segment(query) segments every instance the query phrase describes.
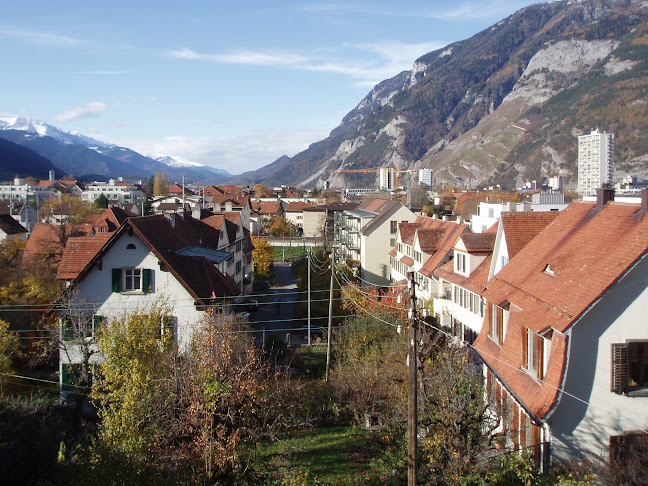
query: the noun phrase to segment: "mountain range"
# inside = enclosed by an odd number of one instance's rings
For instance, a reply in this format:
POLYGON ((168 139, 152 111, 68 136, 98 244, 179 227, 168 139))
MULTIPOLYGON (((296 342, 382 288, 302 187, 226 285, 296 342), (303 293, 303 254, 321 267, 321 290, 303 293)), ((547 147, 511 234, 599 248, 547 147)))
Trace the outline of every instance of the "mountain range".
POLYGON ((416 60, 412 69, 378 84, 326 139, 314 143, 306 150, 290 158, 282 158, 258 171, 233 179, 239 182, 259 180, 267 184, 289 183, 307 187, 344 187, 376 185, 378 167, 393 166, 402 169, 431 168, 435 183, 475 187, 485 184, 501 184, 509 188, 518 187, 526 180, 541 180, 552 175, 561 175, 568 186, 575 187, 577 175, 577 136, 598 128, 615 134, 616 179, 628 174, 648 177, 648 2, 641 0, 565 0, 529 6, 470 38, 429 53, 416 60), (367 173, 343 173, 336 169, 366 169, 367 173))
POLYGON ((170 157, 151 158, 140 154, 128 148, 102 142, 74 132, 66 132, 40 121, 22 117, 0 118, 0 176, 7 179, 17 175, 46 179, 50 169, 54 169, 59 177, 66 174, 72 174, 79 179, 88 180, 103 180, 119 177, 147 179, 157 171, 165 172, 170 182, 181 182, 184 175, 187 182, 196 181, 218 184, 226 182, 233 176, 223 170, 192 163, 182 163, 170 157), (17 163, 16 154, 17 150, 23 157, 35 160, 27 164, 17 163), (44 160, 48 161, 49 165, 45 164, 44 160))
MULTIPOLYGON (((414 67, 376 85, 327 137, 292 157, 283 156, 260 169, 235 176, 223 171, 200 165, 183 165, 171 158, 148 158, 130 149, 109 144, 25 118, 0 119, 0 137, 42 156, 59 170, 81 178, 102 180, 117 176, 146 178, 161 169, 170 181, 187 180, 212 183, 250 184, 259 182, 269 185, 290 184, 307 188, 376 186, 379 167, 391 166, 403 170, 432 168, 435 183, 473 188, 497 183, 509 188, 519 187, 527 180, 542 180, 552 175, 562 175, 568 188, 577 186, 577 136, 598 128, 615 134, 616 180, 630 174, 644 180, 648 175, 648 0, 562 0, 528 6, 472 37, 424 55, 414 62, 414 67), (340 169, 365 170, 361 173, 340 173, 340 169)), ((0 175, 17 170, 6 166, 8 144, 0 144, 0 175)), ((416 183, 413 175, 405 174, 403 184, 416 183)))

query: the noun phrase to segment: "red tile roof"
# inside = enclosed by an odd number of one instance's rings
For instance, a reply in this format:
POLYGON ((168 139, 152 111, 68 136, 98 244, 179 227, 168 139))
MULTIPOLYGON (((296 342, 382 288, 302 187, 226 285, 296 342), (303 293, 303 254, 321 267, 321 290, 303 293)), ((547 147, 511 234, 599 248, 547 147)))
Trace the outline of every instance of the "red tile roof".
POLYGON ((406 256, 402 256, 404 257, 401 257, 400 262, 401 262, 409 267, 412 267, 414 263, 414 260, 410 257, 406 256))
MULTIPOLYGON (((63 247, 60 236, 61 228, 59 225, 37 224, 33 228, 25 247, 23 254, 23 263, 30 265, 42 258, 54 265, 58 265, 63 251, 63 247)), ((64 229, 66 237, 72 237, 85 236, 89 235, 92 229, 91 225, 84 224, 82 225, 66 225, 64 229)))
POLYGON ((461 240, 469 253, 490 253, 493 251, 495 242, 496 234, 486 232, 484 233, 466 233, 461 236, 461 240))
POLYGON ((434 276, 438 277, 472 291, 480 295, 484 292, 488 283, 489 272, 492 259, 492 255, 488 255, 476 269, 472 271, 469 277, 458 274, 454 272, 454 259, 440 267, 434 272, 434 276))
POLYGON ((265 215, 274 215, 283 214, 283 209, 281 201, 252 201, 252 210, 260 214, 265 215))
POLYGON ((510 260, 543 229, 558 216, 558 212, 502 212, 501 219, 509 257, 510 260))
POLYGON ((90 262, 112 236, 111 233, 97 233, 96 235, 71 238, 67 239, 65 250, 61 258, 56 277, 57 279, 72 280, 76 278, 90 262))
POLYGON ((301 213, 304 209, 313 206, 317 205, 316 204, 311 202, 289 202, 285 208, 285 212, 297 212, 301 213))
POLYGON ((597 210, 595 203, 575 202, 561 212, 504 267, 489 283, 483 295, 490 302, 500 305, 509 305, 509 317, 505 341, 501 348, 488 337, 491 309, 487 309, 482 332, 475 341, 475 347, 487 364, 507 387, 538 420, 543 420, 555 404, 566 367, 565 360, 567 349, 565 333, 593 303, 597 300, 648 251, 648 218, 639 212, 640 206, 612 202, 597 210), (553 329, 548 369, 542 384, 521 370, 521 335, 523 326, 536 333, 546 330, 549 325, 553 329))

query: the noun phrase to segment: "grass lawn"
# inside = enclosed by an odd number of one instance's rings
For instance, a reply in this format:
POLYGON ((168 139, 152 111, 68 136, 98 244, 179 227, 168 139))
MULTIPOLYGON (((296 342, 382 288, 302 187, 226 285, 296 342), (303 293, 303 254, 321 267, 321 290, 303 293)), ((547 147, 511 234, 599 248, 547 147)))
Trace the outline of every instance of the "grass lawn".
POLYGON ((291 256, 293 258, 303 257, 305 254, 305 250, 303 246, 297 246, 296 244, 291 247, 289 246, 282 247, 280 246, 273 246, 274 252, 274 257, 273 261, 277 262, 286 261, 290 260, 291 256))
POLYGON ((308 484, 313 484, 317 479, 317 484, 340 485, 358 484, 363 480, 365 471, 368 475, 371 472, 369 462, 371 458, 367 444, 365 431, 349 426, 335 426, 323 428, 301 431, 293 433, 285 439, 262 446, 261 454, 265 462, 269 463, 286 471, 294 471, 309 472, 308 484))

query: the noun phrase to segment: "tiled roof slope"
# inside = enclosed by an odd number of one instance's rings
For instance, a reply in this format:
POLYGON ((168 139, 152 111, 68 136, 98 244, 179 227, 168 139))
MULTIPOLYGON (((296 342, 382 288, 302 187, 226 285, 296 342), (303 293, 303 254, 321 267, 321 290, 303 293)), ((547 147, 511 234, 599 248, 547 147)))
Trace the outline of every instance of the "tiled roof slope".
POLYGON ((564 333, 610 286, 627 272, 648 250, 648 218, 640 212, 640 206, 612 202, 597 210, 595 203, 575 202, 565 209, 515 256, 489 283, 483 295, 488 301, 500 305, 509 301, 509 317, 505 340, 501 348, 488 335, 490 324, 490 305, 485 315, 483 330, 475 342, 475 347, 486 363, 536 420, 545 419, 557 400, 566 364, 567 339, 564 333), (551 349, 547 370, 542 383, 521 370, 521 349, 523 326, 535 332, 545 331, 549 326, 554 329, 551 339, 551 349))
POLYGON ((252 210, 260 214, 275 215, 280 213, 282 209, 281 201, 252 201, 252 210))
POLYGON ((285 208, 285 212, 302 212, 305 208, 310 207, 315 205, 315 203, 309 202, 289 202, 285 208))
MULTIPOLYGON (((30 265, 36 262, 38 258, 43 258, 48 261, 53 265, 58 265, 63 248, 60 236, 61 228, 59 225, 41 224, 36 224, 33 229, 27 242, 23 254, 23 264, 30 265)), ((66 225, 64 229, 67 237, 72 237, 85 236, 89 235, 92 229, 91 225, 85 224, 77 226, 71 225, 66 225)))
POLYGON ((59 265, 56 278, 58 279, 71 280, 75 279, 98 253, 112 236, 112 233, 98 233, 93 236, 87 236, 72 238, 68 239, 59 265))
POLYGON ((362 233, 366 233, 372 230, 372 228, 377 227, 381 224, 388 215, 397 210, 396 206, 403 204, 398 201, 382 199, 371 199, 360 205, 357 209, 378 213, 377 216, 370 220, 361 230, 362 233))
POLYGON ((419 272, 424 275, 431 276, 436 268, 441 264, 453 247, 459 237, 466 234, 468 227, 467 225, 427 218, 428 221, 425 227, 417 232, 421 248, 426 253, 431 255, 429 259, 425 262, 419 272))
POLYGON ((543 229, 558 216, 559 212, 502 212, 501 218, 508 251, 509 259, 513 258, 517 253, 543 229))
POLYGON ((496 235, 495 233, 483 232, 485 233, 467 233, 462 236, 462 241, 469 253, 488 253, 493 252, 496 235))
POLYGON ((12 235, 29 232, 24 227, 9 214, 0 214, 0 230, 4 231, 8 235, 12 235))
POLYGON ((476 269, 472 271, 469 277, 458 274, 454 272, 454 261, 449 262, 440 267, 434 272, 434 276, 438 277, 481 295, 486 287, 488 282, 488 278, 492 255, 488 255, 484 260, 476 269))

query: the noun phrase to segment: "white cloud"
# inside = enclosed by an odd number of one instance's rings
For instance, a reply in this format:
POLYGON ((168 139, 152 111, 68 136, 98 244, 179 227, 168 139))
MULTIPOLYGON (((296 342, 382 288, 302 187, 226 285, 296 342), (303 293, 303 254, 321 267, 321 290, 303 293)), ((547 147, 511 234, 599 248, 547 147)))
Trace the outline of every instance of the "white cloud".
POLYGON ((0 27, 0 37, 11 37, 30 43, 61 47, 74 47, 85 43, 85 41, 68 36, 47 32, 43 32, 26 30, 0 27))
POLYGON ((104 102, 95 101, 87 103, 84 107, 76 107, 59 114, 54 117, 56 121, 66 122, 82 118, 97 117, 108 108, 104 102))
POLYGON ((343 44, 336 48, 318 49, 309 57, 300 54, 283 51, 258 51, 248 50, 222 54, 201 53, 185 48, 167 52, 170 56, 179 59, 227 64, 240 64, 339 74, 352 78, 357 86, 373 86, 379 82, 411 68, 414 60, 426 53, 445 46, 443 42, 412 43, 392 42, 385 42, 354 44, 343 44))
POLYGON ((306 149, 313 141, 320 140, 328 136, 328 132, 321 130, 287 130, 283 131, 271 131, 238 137, 222 137, 218 138, 198 137, 172 136, 151 142, 145 142, 140 140, 120 141, 112 141, 120 145, 127 146, 143 154, 153 156, 168 155, 178 160, 191 161, 223 169, 233 174, 237 174, 256 169, 271 163, 282 155, 292 156, 306 149))

